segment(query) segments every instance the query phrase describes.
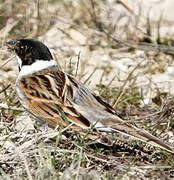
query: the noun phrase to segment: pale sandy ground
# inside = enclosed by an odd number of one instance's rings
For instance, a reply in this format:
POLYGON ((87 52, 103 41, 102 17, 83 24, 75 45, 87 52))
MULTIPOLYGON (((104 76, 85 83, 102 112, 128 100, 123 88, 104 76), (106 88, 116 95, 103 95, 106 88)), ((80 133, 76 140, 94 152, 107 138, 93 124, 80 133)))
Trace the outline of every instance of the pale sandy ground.
MULTIPOLYGON (((76 64, 78 60, 77 56, 80 51, 80 63, 83 64, 85 63, 89 65, 84 71, 83 73, 86 74, 84 78, 87 77, 96 66, 100 68, 94 73, 90 86, 93 88, 99 81, 101 77, 102 72, 101 67, 113 66, 113 70, 108 77, 105 77, 106 82, 110 79, 117 73, 120 79, 125 80, 129 72, 141 61, 143 61, 144 66, 139 68, 135 71, 135 75, 138 74, 139 76, 137 82, 140 87, 151 83, 165 91, 169 92, 174 95, 174 88, 172 87, 174 83, 174 79, 173 75, 174 71, 173 63, 171 58, 167 56, 161 57, 161 59, 164 58, 164 62, 162 60, 159 65, 163 65, 164 71, 165 72, 152 74, 143 72, 148 64, 150 58, 142 51, 137 51, 134 53, 126 53, 111 49, 106 47, 105 49, 98 47, 92 51, 89 50, 89 45, 92 39, 88 39, 88 35, 91 35, 93 32, 87 29, 83 30, 83 29, 76 30, 71 27, 72 23, 71 20, 64 18, 59 19, 54 27, 41 37, 39 39, 43 41, 52 51, 55 54, 58 61, 61 66, 66 69, 66 65, 67 66, 71 59, 74 65, 74 74, 76 70, 76 64), (167 68, 166 66, 166 62, 169 62, 167 68), (60 31, 59 28, 65 32, 60 31), (67 38, 66 32, 69 36, 67 38)), ((142 30, 146 24, 142 24, 145 22, 147 16, 150 16, 152 23, 152 30, 154 30, 154 38, 157 33, 155 32, 157 28, 157 23, 162 13, 161 32, 161 36, 173 35, 173 20, 174 22, 173 13, 174 3, 172 3, 172 0, 165 1, 155 0, 148 1, 144 0, 127 0, 127 5, 133 10, 135 14, 139 15, 142 21, 140 21, 140 27, 142 30), (139 10, 141 6, 141 11, 139 10)), ((3 69, 0 72, 0 79, 3 80, 10 78, 14 79, 17 74, 17 70, 15 58, 14 61, 9 62, 4 68, 5 69, 9 69, 9 71, 4 73, 3 69)), ((113 13, 119 12, 123 13, 128 14, 132 17, 135 17, 120 5, 114 5, 112 15, 117 15, 113 13)), ((118 83, 117 79, 111 84, 114 85, 118 83)), ((115 1, 110 0, 111 4, 115 1)), ((81 70, 79 67, 78 74, 81 70)))
MULTIPOLYGON (((174 95, 174 63, 172 57, 161 54, 160 58, 160 62, 156 62, 152 56, 154 53, 150 51, 148 55, 142 51, 137 50, 133 53, 122 52, 109 48, 100 48, 99 46, 92 51, 89 48, 89 44, 93 42, 87 37, 90 36, 94 33, 92 30, 84 29, 80 29, 76 30, 71 27, 72 21, 65 17, 60 17, 60 19, 49 31, 38 39, 42 41, 49 47, 61 66, 66 72, 66 70, 71 58, 73 69, 73 73, 75 74, 78 59, 77 55, 80 53, 80 64, 78 74, 84 74, 83 78, 81 78, 82 82, 87 78, 96 67, 98 68, 91 78, 87 85, 97 93, 95 89, 96 84, 100 81, 103 72, 103 68, 112 67, 112 71, 106 76, 104 76, 103 83, 108 83, 116 74, 116 77, 111 86, 119 88, 132 70, 141 62, 142 62, 132 75, 137 77, 135 83, 139 86, 140 90, 143 94, 144 99, 143 103, 147 104, 151 102, 151 98, 155 96, 157 88, 163 92, 167 92, 174 95), (153 73, 148 71, 150 65, 162 67, 162 71, 153 73), (60 31, 60 27, 64 32, 60 31)), ((173 0, 153 0, 149 1, 145 0, 127 0, 128 4, 135 13, 141 17, 140 27, 143 31, 146 24, 146 19, 149 15, 152 23, 152 34, 156 35, 157 23, 162 13, 161 31, 161 36, 172 35, 174 34, 174 13, 173 15, 174 4, 173 0), (139 7, 141 7, 141 11, 139 14, 139 7)), ((9 81, 15 82, 18 72, 15 59, 2 68, 0 71, 0 81, 7 85, 9 81), (7 68, 10 71, 6 72, 7 68)), ((134 19, 132 14, 120 5, 114 5, 112 15, 117 11, 130 15, 130 17, 134 19)), ((21 122, 19 126, 15 127, 20 130, 23 117, 21 116, 16 120, 21 122)), ((32 125, 28 127, 27 125, 32 123, 25 123, 24 128, 33 128, 32 125)), ((0 65, 5 62, 0 61, 0 65)), ((31 121, 28 117, 26 121, 31 121)), ((110 0, 111 4, 115 1, 110 0)), ((102 44, 106 44, 103 40, 102 44)), ((128 82, 127 86, 131 85, 128 82)), ((126 21, 122 23, 126 23, 126 21)))
MULTIPOLYGON (((150 96, 150 94, 154 94, 154 89, 158 88, 165 92, 169 92, 174 95, 174 90, 173 86, 174 82, 174 66, 172 58, 168 56, 161 55, 160 62, 156 62, 156 66, 162 66, 164 72, 157 72, 154 74, 144 72, 151 66, 151 61, 155 60, 151 58, 151 54, 147 56, 144 52, 138 50, 134 53, 125 53, 114 50, 110 48, 105 48, 105 49, 98 47, 93 51, 90 51, 88 45, 90 41, 87 34, 94 33, 90 31, 75 30, 70 27, 71 24, 66 24, 63 22, 59 21, 56 25, 41 38, 50 48, 54 49, 55 54, 57 54, 58 60, 62 65, 66 64, 70 61, 70 57, 66 58, 65 56, 71 54, 72 56, 72 60, 76 65, 78 58, 76 57, 80 51, 81 53, 81 62, 86 61, 84 62, 88 64, 88 68, 84 70, 87 78, 90 73, 96 66, 100 69, 96 71, 92 77, 90 87, 93 88, 99 81, 101 77, 102 73, 101 67, 113 66, 113 70, 106 78, 105 76, 104 82, 108 82, 108 80, 113 78, 116 74, 121 80, 125 80, 131 71, 138 63, 143 62, 140 66, 134 73, 135 76, 138 75, 137 82, 138 86, 147 88, 148 96, 150 96), (58 29, 60 26, 71 38, 67 38, 67 36, 58 29), (153 92, 148 92, 152 90, 153 88, 153 92)), ((157 34, 157 23, 159 20, 162 13, 161 27, 160 29, 161 37, 172 36, 174 32, 173 29, 174 27, 173 22, 174 24, 173 12, 174 4, 172 0, 166 1, 154 0, 150 1, 136 0, 135 1, 127 0, 127 5, 132 9, 134 13, 140 16, 140 24, 139 26, 143 31, 146 26, 146 19, 148 15, 151 20, 153 37, 156 38, 157 34)), ((121 5, 113 6, 113 10, 111 18, 117 16, 118 12, 128 14, 133 18, 134 16, 126 10, 121 5)), ((120 86, 116 77, 112 84, 120 86)))
MULTIPOLYGON (((116 87, 120 87, 126 79, 131 71, 140 63, 142 63, 136 69, 132 75, 136 78, 135 83, 139 88, 144 98, 141 105, 150 103, 152 98, 156 95, 157 90, 161 90, 163 92, 167 92, 174 95, 174 64, 173 59, 169 56, 161 54, 157 62, 153 59, 154 52, 144 53, 143 51, 137 50, 133 53, 121 52, 118 50, 105 47, 105 48, 98 47, 91 51, 88 46, 94 42, 89 38, 94 34, 94 38, 96 32, 90 29, 84 28, 76 30, 72 26, 73 22, 68 18, 62 16, 58 18, 57 23, 47 32, 43 36, 39 37, 39 40, 43 41, 51 50, 61 67, 66 71, 71 59, 72 64, 73 74, 75 75, 79 51, 80 53, 80 61, 78 70, 78 74, 83 75, 83 77, 78 78, 83 82, 88 78, 91 73, 96 67, 98 68, 90 79, 90 80, 87 84, 88 87, 98 93, 95 89, 96 84, 98 84, 101 78, 104 69, 111 68, 111 72, 106 76, 104 76, 102 83, 108 84, 115 75, 116 77, 110 86, 116 87), (151 73, 148 68, 152 66, 152 69, 158 66, 162 69, 162 72, 151 73)), ((134 14, 139 15, 140 19, 139 26, 143 32, 146 23, 146 19, 149 15, 152 23, 152 32, 155 38, 157 27, 157 23, 162 13, 163 14, 161 24, 161 36, 172 35, 174 31, 172 31, 174 22, 173 13, 174 4, 172 0, 164 1, 160 1, 154 0, 150 1, 142 0, 126 0, 127 4, 134 14)), ((9 81, 15 82, 18 72, 17 63, 15 59, 11 61, 0 70, 0 81, 7 85, 9 81), (4 72, 7 70, 8 68, 8 72, 4 72)), ((135 23, 135 16, 121 5, 115 5, 114 1, 110 0, 109 7, 113 5, 110 19, 115 20, 114 17, 118 16, 118 12, 123 13, 133 19, 130 24, 131 25, 135 23)), ((105 40, 102 40, 102 45, 106 45, 105 40)), ((104 15, 107 8, 103 7, 104 15)), ((121 23, 127 23, 124 19, 121 23)), ((3 54, 5 48, 1 50, 3 54)), ((130 85, 128 81, 127 88, 130 85)))
MULTIPOLYGON (((174 64, 173 59, 169 56, 161 54, 160 61, 156 62, 153 57, 154 52, 145 53, 137 49, 134 53, 120 52, 117 50, 105 47, 106 48, 97 47, 92 52, 89 48, 89 44, 92 44, 92 40, 87 38, 90 37, 97 32, 90 29, 84 28, 77 30, 71 27, 72 23, 70 19, 62 16, 58 18, 57 23, 47 32, 38 39, 42 41, 49 47, 61 66, 66 71, 71 59, 73 71, 75 75, 79 51, 80 53, 80 63, 78 73, 84 76, 80 79, 83 83, 96 67, 98 68, 90 79, 90 82, 87 83, 88 87, 95 91, 95 87, 99 82, 103 73, 103 69, 112 67, 111 72, 106 76, 104 76, 102 83, 107 84, 115 75, 116 77, 110 86, 120 87, 126 79, 129 73, 141 62, 140 66, 134 71, 133 75, 136 79, 135 83, 139 86, 145 101, 141 103, 151 103, 151 98, 155 96, 157 88, 164 92, 168 92, 174 96, 174 64), (154 68, 158 66, 162 69, 162 72, 158 72, 152 73, 148 71, 149 67, 153 64, 154 68)), ((174 4, 172 0, 164 1, 153 0, 149 1, 143 0, 126 0, 127 4, 134 13, 140 17, 140 22, 139 27, 144 30, 146 19, 149 15, 152 23, 152 32, 155 38, 157 27, 157 23, 162 13, 161 30, 161 36, 173 35, 174 21, 173 12, 174 4)), ((0 81, 7 85, 9 81, 15 82, 18 72, 17 63, 15 59, 11 61, 0 70, 0 81)), ((114 22, 114 17, 117 16, 118 12, 129 15, 133 20, 136 17, 121 5, 114 5, 111 14, 114 22)), ((103 45, 107 44, 103 39, 102 41, 103 45)), ((114 1, 110 0, 110 7, 114 1)), ((103 11, 107 11, 107 7, 104 7, 103 11)), ((131 25, 135 23, 134 20, 129 24, 131 25)), ((127 23, 124 20, 120 23, 127 23)), ((4 53, 5 49, 0 50, 4 53)), ((1 61, 0 64, 5 63, 1 61)), ((127 85, 129 87, 129 81, 127 85)))

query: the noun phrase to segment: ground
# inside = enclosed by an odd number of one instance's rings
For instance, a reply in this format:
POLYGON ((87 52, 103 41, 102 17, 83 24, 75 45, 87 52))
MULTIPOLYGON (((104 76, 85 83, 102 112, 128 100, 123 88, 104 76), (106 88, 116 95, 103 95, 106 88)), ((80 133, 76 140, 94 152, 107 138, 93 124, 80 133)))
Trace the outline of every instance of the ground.
POLYGON ((30 38, 37 39, 45 43, 51 50, 60 67, 66 72, 74 76, 97 94, 101 95, 104 99, 116 108, 119 116, 141 128, 145 129, 174 147, 174 120, 173 116, 174 102, 174 86, 173 35, 174 31, 173 6, 172 0, 153 0, 149 1, 139 0, 115 1, 111 0, 105 1, 90 0, 64 1, 47 0, 43 1, 26 0, 0 1, 0 32, 1 51, 0 66, 0 173, 1 179, 97 179, 170 179, 174 178, 174 158, 172 154, 117 134, 113 135, 115 142, 114 146, 108 147, 98 144, 77 135, 63 134, 35 121, 24 111, 19 102, 15 90, 15 81, 18 74, 17 62, 13 54, 7 50, 5 42, 12 39, 30 38))

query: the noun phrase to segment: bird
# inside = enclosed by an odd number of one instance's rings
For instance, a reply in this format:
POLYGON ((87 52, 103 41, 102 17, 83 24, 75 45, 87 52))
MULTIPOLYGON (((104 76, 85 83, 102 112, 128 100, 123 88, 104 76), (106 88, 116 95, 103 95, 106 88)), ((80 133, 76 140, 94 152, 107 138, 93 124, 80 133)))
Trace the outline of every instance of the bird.
POLYGON ((132 124, 127 122, 118 116, 116 110, 101 97, 97 95, 90 90, 82 83, 72 76, 63 71, 58 65, 47 46, 38 40, 30 39, 21 39, 17 40, 12 40, 7 43, 8 49, 13 51, 15 53, 18 64, 19 72, 15 86, 18 98, 24 109, 35 118, 40 121, 47 123, 50 127, 78 133, 96 142, 110 146, 114 143, 106 136, 110 133, 119 133, 128 136, 169 152, 174 153, 174 148, 143 129, 139 128, 132 124))

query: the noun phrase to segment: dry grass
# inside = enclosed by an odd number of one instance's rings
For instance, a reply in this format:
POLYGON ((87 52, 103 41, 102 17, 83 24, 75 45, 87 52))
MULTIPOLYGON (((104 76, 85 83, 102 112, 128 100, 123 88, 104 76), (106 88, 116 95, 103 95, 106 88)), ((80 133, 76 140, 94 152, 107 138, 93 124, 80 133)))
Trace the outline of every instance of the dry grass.
MULTIPOLYGON (((16 96, 14 85, 17 74, 17 68, 14 61, 4 64, 11 56, 6 50, 4 44, 8 39, 27 38, 36 38, 45 41, 51 48, 54 55, 58 62, 65 70, 78 78, 113 105, 117 108, 118 115, 127 121, 129 121, 159 137, 174 144, 174 139, 173 135, 174 127, 173 111, 174 107, 174 96, 171 92, 159 87, 151 78, 155 75, 160 75, 167 71, 166 69, 173 66, 173 56, 157 52, 148 52, 141 55, 137 55, 137 51, 129 45, 125 47, 114 39, 120 39, 125 41, 134 39, 138 42, 150 41, 155 42, 159 41, 159 37, 152 37, 150 32, 149 25, 144 24, 144 20, 131 9, 120 1, 123 12, 117 12, 112 4, 106 1, 97 1, 93 0, 83 1, 50 1, 46 0, 42 1, 7 0, 5 1, 0 1, 0 31, 1 29, 0 39, 1 45, 0 76, 0 179, 7 179, 89 179, 103 180, 108 179, 170 179, 174 178, 174 159, 172 155, 139 142, 128 139, 118 135, 109 135, 116 141, 113 147, 106 147, 100 144, 96 144, 78 135, 74 134, 56 132, 46 126, 31 120, 28 115, 23 110, 16 96), (143 84, 143 78, 147 76, 149 80, 147 84, 143 84), (145 35, 138 27, 143 27, 147 32, 145 35), (149 99, 149 92, 144 92, 149 90, 152 95, 149 99), (118 71, 120 63, 123 69, 118 71), (149 104, 145 103, 148 96, 149 104), (104 55, 108 55, 105 61, 104 55)), ((168 40, 172 42, 172 38, 168 40)), ((163 42, 162 38, 159 42, 163 42)))

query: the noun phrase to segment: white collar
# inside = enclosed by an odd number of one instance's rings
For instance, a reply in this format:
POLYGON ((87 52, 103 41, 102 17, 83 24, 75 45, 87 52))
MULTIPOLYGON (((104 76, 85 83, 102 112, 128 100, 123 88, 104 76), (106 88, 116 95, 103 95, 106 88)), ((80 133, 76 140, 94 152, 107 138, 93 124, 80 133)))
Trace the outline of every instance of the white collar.
POLYGON ((50 61, 43 60, 39 60, 30 65, 26 65, 22 66, 21 70, 19 74, 19 78, 22 76, 26 76, 30 75, 34 73, 50 67, 53 66, 57 66, 57 64, 55 60, 48 60, 50 61))

